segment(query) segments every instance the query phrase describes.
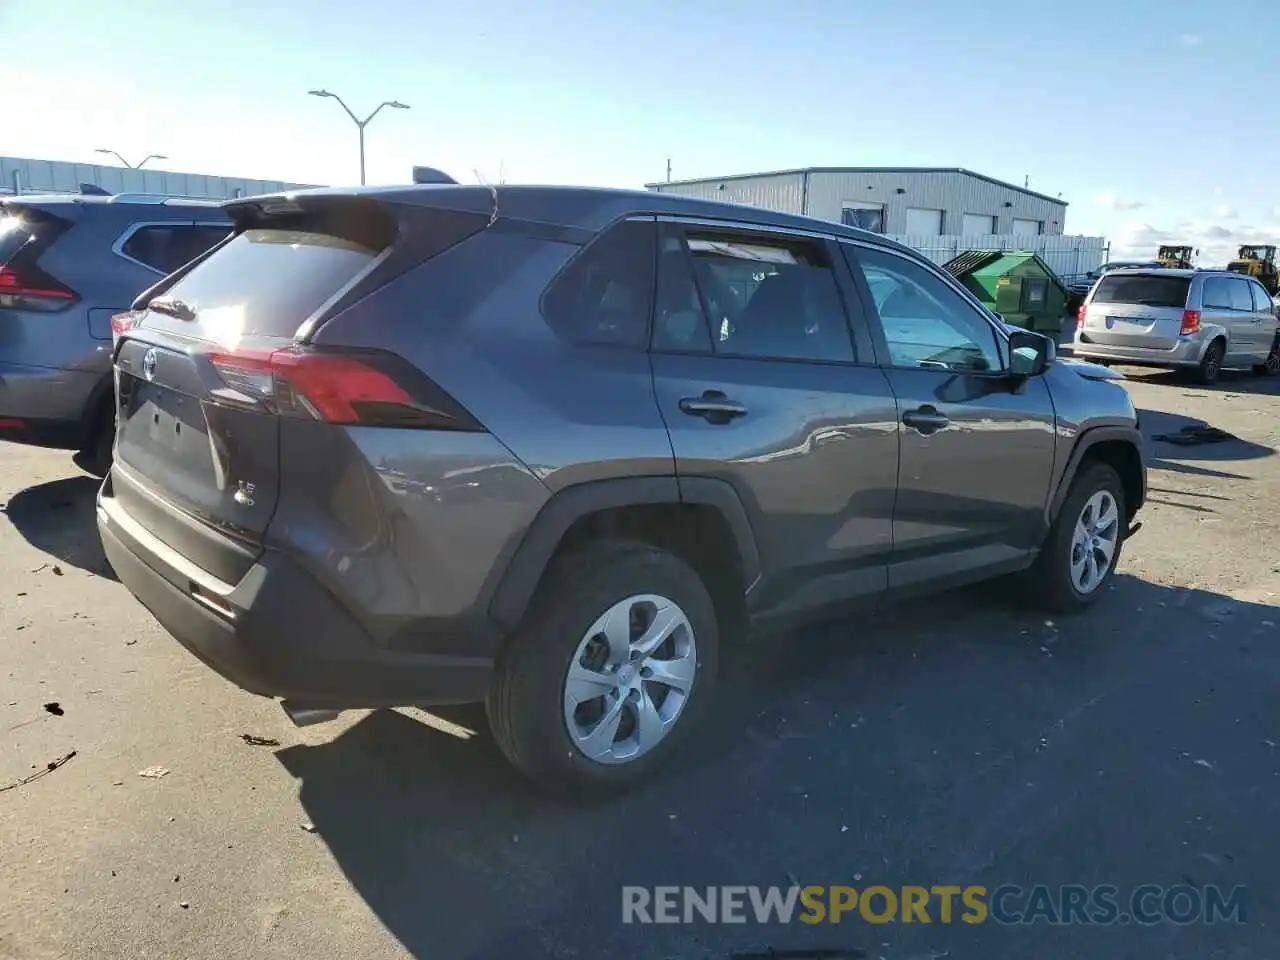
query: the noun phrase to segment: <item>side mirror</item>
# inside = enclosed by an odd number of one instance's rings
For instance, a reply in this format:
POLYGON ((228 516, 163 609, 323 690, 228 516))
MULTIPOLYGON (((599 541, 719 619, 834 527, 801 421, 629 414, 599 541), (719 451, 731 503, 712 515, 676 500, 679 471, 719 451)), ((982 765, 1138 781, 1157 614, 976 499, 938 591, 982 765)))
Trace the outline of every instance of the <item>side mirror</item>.
POLYGON ((1056 343, 1052 338, 1033 331, 1015 330, 1010 333, 1010 374, 1018 378, 1023 379, 1039 375, 1056 359, 1056 343))

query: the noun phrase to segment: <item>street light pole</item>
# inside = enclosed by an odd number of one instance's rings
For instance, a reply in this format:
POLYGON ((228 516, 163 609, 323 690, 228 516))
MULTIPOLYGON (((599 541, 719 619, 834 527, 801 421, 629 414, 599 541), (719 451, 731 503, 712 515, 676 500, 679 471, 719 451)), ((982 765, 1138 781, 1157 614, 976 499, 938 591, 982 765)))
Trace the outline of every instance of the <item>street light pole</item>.
POLYGON ((151 154, 146 156, 137 164, 131 164, 115 151, 105 148, 97 148, 94 152, 114 156, 124 166, 131 169, 141 169, 149 160, 164 160, 169 159, 166 155, 158 154, 151 154))
POLYGON ((367 116, 362 121, 356 115, 338 95, 323 89, 308 90, 309 95, 336 100, 357 127, 358 133, 360 168, 360 184, 364 186, 366 182, 365 145, 365 129, 384 107, 390 107, 394 109, 411 109, 408 105, 396 100, 382 102, 367 116))

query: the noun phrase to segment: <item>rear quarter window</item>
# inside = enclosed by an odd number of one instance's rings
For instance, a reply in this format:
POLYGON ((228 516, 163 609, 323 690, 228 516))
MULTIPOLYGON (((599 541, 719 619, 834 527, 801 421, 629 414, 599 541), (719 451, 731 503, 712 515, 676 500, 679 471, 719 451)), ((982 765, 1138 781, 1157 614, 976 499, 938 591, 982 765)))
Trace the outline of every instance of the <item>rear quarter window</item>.
POLYGON ((589 243, 550 284, 542 299, 543 316, 556 335, 566 341, 579 344, 610 344, 642 349, 647 342, 654 283, 656 236, 652 221, 624 221, 608 229, 589 243))
POLYGON ((1093 303, 1115 303, 1136 304, 1155 307, 1172 307, 1181 308, 1185 306, 1190 282, 1187 277, 1140 275, 1118 275, 1113 273, 1103 276, 1099 281, 1092 299, 1093 303))

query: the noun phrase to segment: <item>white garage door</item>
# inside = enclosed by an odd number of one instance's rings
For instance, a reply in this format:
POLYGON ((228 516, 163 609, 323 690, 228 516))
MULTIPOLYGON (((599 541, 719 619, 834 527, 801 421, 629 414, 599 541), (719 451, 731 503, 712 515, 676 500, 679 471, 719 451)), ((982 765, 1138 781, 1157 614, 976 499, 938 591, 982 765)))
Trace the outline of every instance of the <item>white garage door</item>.
POLYGON ((996 233, 995 217, 990 215, 972 214, 964 214, 962 235, 969 236, 992 235, 996 233))
POLYGON ((1012 222, 1012 233, 1015 235, 1039 235, 1041 232, 1041 225, 1040 221, 1014 218, 1012 222))
POLYGON ((926 235, 933 236, 940 235, 942 231, 942 210, 918 208, 906 208, 906 228, 905 233, 909 235, 926 235))

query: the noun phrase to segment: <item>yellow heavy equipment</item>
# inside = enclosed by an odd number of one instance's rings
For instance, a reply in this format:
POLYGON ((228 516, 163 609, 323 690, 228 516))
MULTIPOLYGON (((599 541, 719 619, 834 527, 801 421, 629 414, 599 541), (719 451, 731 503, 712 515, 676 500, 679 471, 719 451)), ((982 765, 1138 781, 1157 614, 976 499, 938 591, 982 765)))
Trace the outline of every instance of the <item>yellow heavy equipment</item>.
POLYGON ((1179 269, 1191 269, 1194 252, 1192 246, 1172 245, 1161 245, 1158 250, 1157 261, 1161 267, 1179 269))
POLYGON ((1277 247, 1273 245, 1244 245, 1238 248, 1237 258, 1227 265, 1228 270, 1250 276, 1258 280, 1272 296, 1276 295, 1280 283, 1275 262, 1277 247))

